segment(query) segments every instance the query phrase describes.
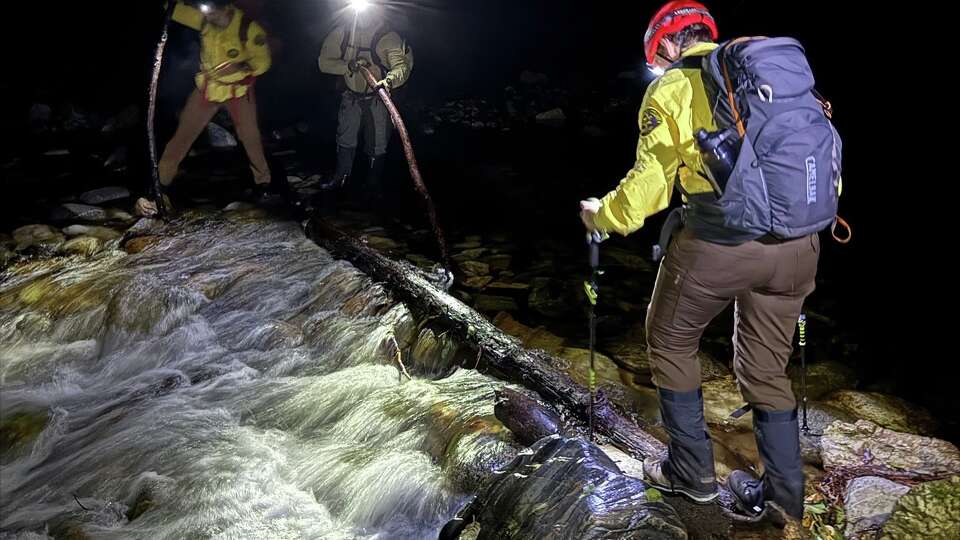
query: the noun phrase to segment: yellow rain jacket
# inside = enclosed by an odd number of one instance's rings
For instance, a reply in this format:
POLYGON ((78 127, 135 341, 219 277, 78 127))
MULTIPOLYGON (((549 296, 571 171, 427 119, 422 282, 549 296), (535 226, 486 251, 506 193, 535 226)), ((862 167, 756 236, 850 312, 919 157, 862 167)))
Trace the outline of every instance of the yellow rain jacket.
POLYGON ((256 78, 270 69, 271 57, 265 31, 258 23, 250 20, 245 43, 241 37, 241 27, 245 14, 239 9, 234 7, 232 19, 229 25, 222 29, 205 22, 204 15, 197 9, 178 2, 173 15, 175 21, 200 32, 201 38, 201 60, 200 71, 195 78, 197 88, 204 93, 204 97, 209 101, 219 103, 245 96, 256 78), (227 75, 218 74, 218 68, 244 63, 252 69, 227 75))
MULTIPOLYGON (((667 208, 670 203, 675 181, 678 176, 684 191, 691 194, 711 192, 712 188, 704 173, 705 169, 694 135, 701 128, 712 132, 716 127, 699 69, 671 68, 648 87, 641 108, 639 118, 641 134, 636 153, 636 163, 616 188, 601 199, 602 206, 594 221, 600 232, 627 235, 641 228, 646 218, 667 208)), ((716 49, 717 44, 703 43, 690 48, 682 56, 703 56, 716 49)))
POLYGON ((347 66, 350 61, 359 58, 364 58, 372 65, 368 68, 377 80, 386 80, 391 89, 397 89, 408 81, 413 68, 413 55, 401 37, 395 31, 381 32, 382 24, 367 28, 357 26, 355 40, 351 34, 351 29, 344 26, 337 27, 325 38, 318 61, 320 71, 331 75, 342 75, 347 88, 355 93, 370 93, 371 91, 362 75, 358 73, 351 74, 347 66), (374 38, 378 38, 378 43, 372 44, 374 38))

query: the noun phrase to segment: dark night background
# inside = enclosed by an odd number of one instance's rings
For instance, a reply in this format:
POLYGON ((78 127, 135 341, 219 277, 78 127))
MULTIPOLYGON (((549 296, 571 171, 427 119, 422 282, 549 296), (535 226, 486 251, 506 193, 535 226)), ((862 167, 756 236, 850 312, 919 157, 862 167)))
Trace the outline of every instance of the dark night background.
MULTIPOLYGON (((636 141, 636 118, 643 88, 612 85, 620 71, 642 68, 642 39, 646 24, 661 2, 562 2, 539 0, 426 0, 400 4, 401 22, 395 24, 416 50, 416 66, 407 93, 408 105, 437 103, 466 96, 494 96, 526 69, 545 73, 574 94, 584 88, 630 96, 635 102, 634 112, 622 119, 619 132, 598 148, 532 138, 513 150, 530 185, 499 193, 473 182, 470 174, 457 175, 459 161, 465 169, 499 148, 465 138, 457 149, 434 149, 429 139, 414 135, 418 153, 425 155, 425 179, 438 193, 441 213, 457 228, 469 220, 497 220, 539 235, 579 235, 576 205, 580 197, 605 194, 631 165, 636 141), (483 202, 463 211, 452 210, 477 196, 483 202), (548 205, 531 214, 529 206, 548 205), (430 171, 431 156, 439 165, 430 171)), ((893 187, 904 178, 890 156, 906 155, 891 148, 901 108, 897 101, 897 63, 880 43, 878 12, 834 2, 770 2, 755 0, 707 1, 720 27, 722 40, 743 35, 795 36, 805 45, 822 93, 834 103, 834 121, 844 141, 844 190, 840 213, 854 226, 854 243, 843 248, 825 240, 820 273, 826 284, 815 294, 844 333, 859 346, 850 357, 873 381, 895 384, 897 393, 956 419, 957 401, 953 393, 952 358, 920 321, 924 312, 949 321, 943 296, 923 309, 907 308, 907 301, 925 294, 914 289, 913 265, 924 264, 931 252, 910 242, 919 233, 893 187)), ((30 151, 30 140, 23 136, 31 102, 69 102, 112 115, 132 103, 143 103, 161 16, 160 1, 35 3, 25 6, 28 14, 6 20, 8 28, 23 24, 30 32, 5 34, 6 74, 0 83, 0 110, 4 123, 0 162, 30 151)), ((332 159, 336 101, 332 78, 319 74, 315 60, 339 2, 312 0, 250 0, 238 3, 257 15, 271 35, 275 65, 257 86, 264 132, 306 121, 315 137, 317 160, 327 165, 332 159)), ((174 24, 163 76, 159 117, 160 145, 169 137, 174 115, 191 88, 198 47, 195 33, 174 24)), ((4 230, 10 230, 37 187, 3 182, 9 186, 3 196, 4 230)), ((649 221, 642 234, 650 238, 659 228, 663 215, 649 221)), ((139 138, 131 143, 142 152, 145 144, 139 138)), ((132 176, 146 179, 145 167, 132 176)))

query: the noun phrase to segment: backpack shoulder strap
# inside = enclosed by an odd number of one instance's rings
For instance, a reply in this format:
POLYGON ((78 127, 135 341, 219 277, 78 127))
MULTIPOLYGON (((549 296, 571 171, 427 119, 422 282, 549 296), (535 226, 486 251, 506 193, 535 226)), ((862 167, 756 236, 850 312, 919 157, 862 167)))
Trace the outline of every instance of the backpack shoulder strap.
POLYGON ((384 25, 372 36, 370 47, 370 55, 376 65, 385 73, 389 71, 389 68, 386 64, 385 59, 381 59, 377 53, 377 47, 379 43, 385 36, 393 31, 393 30, 386 25, 384 25))
POLYGON ((342 38, 340 48, 341 53, 340 56, 341 59, 344 60, 346 59, 346 55, 348 42, 348 33, 345 26, 342 29, 342 38))
POLYGON ((246 45, 249 37, 249 33, 250 27, 253 21, 246 13, 242 14, 239 30, 239 35, 241 44, 246 45))
POLYGON ((684 57, 671 65, 669 69, 703 69, 703 62, 707 55, 697 55, 695 56, 690 56, 684 57))

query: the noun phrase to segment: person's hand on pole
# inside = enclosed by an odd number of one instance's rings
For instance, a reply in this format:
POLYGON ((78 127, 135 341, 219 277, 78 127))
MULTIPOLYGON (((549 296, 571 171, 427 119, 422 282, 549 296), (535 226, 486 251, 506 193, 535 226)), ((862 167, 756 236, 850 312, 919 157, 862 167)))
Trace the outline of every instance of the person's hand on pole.
POLYGON ((599 199, 594 198, 590 198, 580 202, 580 216, 583 223, 586 228, 588 233, 593 233, 597 231, 597 228, 595 222, 595 217, 599 211, 602 205, 599 199))
POLYGON ((348 68, 351 73, 355 73, 359 71, 361 67, 370 67, 370 62, 364 58, 360 57, 352 60, 348 62, 348 68))

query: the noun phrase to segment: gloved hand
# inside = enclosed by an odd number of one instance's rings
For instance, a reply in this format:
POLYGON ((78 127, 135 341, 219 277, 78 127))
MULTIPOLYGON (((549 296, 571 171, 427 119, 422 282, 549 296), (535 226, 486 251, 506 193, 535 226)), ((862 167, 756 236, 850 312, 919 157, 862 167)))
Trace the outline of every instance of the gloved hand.
POLYGON ((348 68, 351 73, 355 73, 359 71, 360 67, 370 67, 370 62, 364 58, 360 57, 352 60, 348 63, 348 68))
POLYGON ((392 89, 391 84, 386 78, 377 82, 374 90, 378 90, 382 88, 383 89, 390 93, 391 89, 392 89))

